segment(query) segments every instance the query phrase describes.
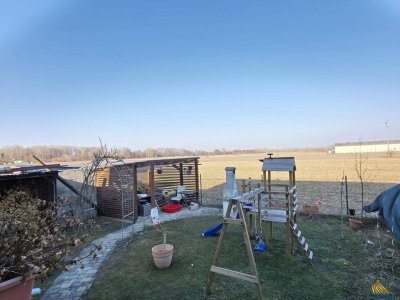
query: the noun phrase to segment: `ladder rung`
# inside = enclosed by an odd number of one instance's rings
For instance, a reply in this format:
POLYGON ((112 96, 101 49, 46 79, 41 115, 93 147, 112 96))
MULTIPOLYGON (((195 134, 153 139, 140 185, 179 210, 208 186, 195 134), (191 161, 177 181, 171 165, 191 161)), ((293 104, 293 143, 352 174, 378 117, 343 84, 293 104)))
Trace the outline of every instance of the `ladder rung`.
POLYGON ((297 198, 294 202, 293 200, 293 206, 297 206, 298 202, 299 202, 297 198))
POLYGON ((300 238, 301 234, 301 233, 300 229, 297 234, 297 237, 300 238))
POLYGON ((226 218, 225 220, 224 218, 224 223, 239 225, 242 225, 243 223, 243 221, 239 219, 234 219, 226 218))
POLYGON ((298 226, 296 222, 293 227, 293 230, 296 230, 298 226))
POLYGON ((308 247, 308 243, 306 243, 304 249, 306 251, 308 251, 309 245, 308 247))
POLYGON ((313 253, 311 250, 310 253, 308 257, 311 261, 313 258, 313 253))
POLYGON ((212 272, 228 276, 239 279, 247 281, 254 283, 259 283, 258 279, 256 276, 239 272, 223 268, 222 268, 212 265, 211 268, 211 272, 212 272))
POLYGON ((305 237, 303 236, 300 242, 301 245, 304 245, 305 241, 305 237))

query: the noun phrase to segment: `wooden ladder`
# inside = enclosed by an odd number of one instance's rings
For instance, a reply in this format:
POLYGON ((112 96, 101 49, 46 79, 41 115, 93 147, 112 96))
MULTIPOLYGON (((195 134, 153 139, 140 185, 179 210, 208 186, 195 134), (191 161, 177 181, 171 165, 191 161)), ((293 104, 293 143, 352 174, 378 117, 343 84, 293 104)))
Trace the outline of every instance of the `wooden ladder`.
POLYGON ((300 245, 304 255, 310 260, 313 260, 314 258, 313 252, 309 247, 308 242, 307 244, 305 238, 300 230, 297 223, 294 223, 293 227, 292 225, 291 227, 292 233, 295 237, 300 245))
POLYGON ((227 211, 224 220, 222 230, 220 235, 215 253, 213 257, 210 271, 207 284, 206 293, 208 295, 210 294, 211 286, 213 280, 216 273, 253 283, 255 285, 258 298, 262 300, 262 292, 260 283, 255 262, 245 219, 243 212, 242 206, 240 200, 240 196, 234 198, 229 200, 227 211), (252 274, 247 274, 232 270, 224 268, 218 267, 217 264, 223 242, 228 225, 228 224, 241 225, 242 229, 243 236, 251 270, 252 274), (230 218, 233 205, 236 205, 239 215, 239 219, 234 219, 230 218))

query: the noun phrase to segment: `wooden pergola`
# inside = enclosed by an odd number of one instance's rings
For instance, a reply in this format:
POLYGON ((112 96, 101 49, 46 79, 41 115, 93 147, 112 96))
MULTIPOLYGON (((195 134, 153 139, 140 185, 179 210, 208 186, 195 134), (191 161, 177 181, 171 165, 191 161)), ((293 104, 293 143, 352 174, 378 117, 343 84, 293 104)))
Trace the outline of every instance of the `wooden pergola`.
MULTIPOLYGON (((132 202, 132 211, 130 213, 135 222, 138 217, 138 172, 148 170, 148 178, 149 192, 151 200, 151 207, 156 207, 156 192, 167 189, 172 190, 176 190, 178 185, 184 185, 187 191, 192 191, 195 196, 192 201, 199 202, 200 189, 199 180, 199 157, 181 157, 177 158, 171 158, 155 159, 131 162, 126 162, 123 167, 128 168, 132 177, 130 181, 132 186, 129 189, 131 192, 129 196, 132 202)), ((120 165, 114 165, 97 171, 96 188, 97 186, 97 199, 98 211, 100 215, 122 218, 123 216, 121 205, 115 197, 117 189, 115 184, 118 180, 117 176, 113 172, 112 168, 118 168, 120 165)))

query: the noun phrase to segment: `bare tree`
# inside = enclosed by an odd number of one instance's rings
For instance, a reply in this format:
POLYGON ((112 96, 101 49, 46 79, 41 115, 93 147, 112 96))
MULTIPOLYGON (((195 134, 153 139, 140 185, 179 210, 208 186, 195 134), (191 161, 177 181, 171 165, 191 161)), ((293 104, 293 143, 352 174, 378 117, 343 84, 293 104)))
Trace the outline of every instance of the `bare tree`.
POLYGON ((368 153, 363 153, 362 150, 362 141, 360 138, 358 151, 356 151, 354 160, 354 164, 353 166, 357 176, 357 178, 360 182, 361 188, 361 220, 363 220, 363 215, 365 184, 371 177, 371 175, 369 172, 369 157, 368 153))

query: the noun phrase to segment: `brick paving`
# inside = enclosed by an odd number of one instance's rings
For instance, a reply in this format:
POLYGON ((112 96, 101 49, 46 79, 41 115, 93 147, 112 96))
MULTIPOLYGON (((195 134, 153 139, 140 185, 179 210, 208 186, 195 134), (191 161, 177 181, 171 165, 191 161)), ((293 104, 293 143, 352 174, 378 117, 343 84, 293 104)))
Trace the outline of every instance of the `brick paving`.
MULTIPOLYGON (((82 270, 79 264, 73 265, 69 270, 62 273, 54 280, 53 284, 46 292, 42 298, 46 300, 59 299, 80 299, 90 287, 95 277, 97 271, 101 265, 114 248, 117 242, 137 232, 143 231, 145 225, 151 225, 150 216, 142 218, 139 218, 136 223, 128 226, 122 229, 95 240, 88 246, 81 251, 79 257, 84 257, 94 249, 95 245, 100 244, 103 248, 97 253, 97 257, 94 259, 90 256, 82 260, 85 267, 82 270)), ((218 215, 222 215, 221 209, 206 207, 200 207, 198 210, 192 211, 186 208, 176 213, 170 214, 161 213, 160 217, 163 222, 187 218, 194 217, 218 215)))

